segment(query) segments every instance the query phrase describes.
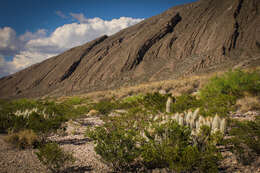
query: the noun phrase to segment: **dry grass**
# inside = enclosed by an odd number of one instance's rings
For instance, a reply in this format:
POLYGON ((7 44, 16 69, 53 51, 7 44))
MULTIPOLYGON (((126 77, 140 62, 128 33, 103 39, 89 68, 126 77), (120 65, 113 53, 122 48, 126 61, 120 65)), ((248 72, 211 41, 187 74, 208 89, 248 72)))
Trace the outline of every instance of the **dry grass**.
POLYGON ((243 98, 239 99, 236 103, 236 104, 240 109, 242 112, 246 112, 254 110, 260 110, 260 97, 258 96, 259 97, 255 96, 246 96, 243 98))
POLYGON ((99 114, 100 113, 96 110, 93 109, 89 111, 87 115, 91 117, 91 116, 95 116, 99 114))
POLYGON ((174 96, 178 96, 184 93, 186 93, 190 94, 197 91, 198 89, 202 87, 207 83, 208 79, 212 77, 220 74, 224 72, 219 72, 221 73, 213 73, 201 75, 193 75, 173 80, 166 80, 162 81, 145 83, 134 86, 126 87, 122 87, 118 89, 113 90, 101 91, 93 92, 82 95, 80 96, 83 97, 87 97, 94 100, 99 101, 97 100, 116 98, 123 98, 128 96, 135 95, 142 93, 144 94, 147 93, 157 92, 160 90, 164 90, 168 93, 170 93, 174 96))
MULTIPOLYGON (((198 90, 206 85, 210 78, 214 76, 218 76, 224 74, 227 70, 226 71, 214 72, 210 73, 206 73, 198 75, 191 75, 183 77, 173 80, 168 80, 153 82, 149 82, 141 84, 135 85, 137 86, 123 87, 112 90, 100 91, 92 92, 85 94, 79 95, 79 97, 86 97, 91 99, 92 100, 97 101, 101 100, 114 98, 118 99, 133 95, 136 95, 141 93, 143 94, 148 93, 157 92, 160 90, 164 90, 168 93, 170 93, 174 96, 178 96, 183 94, 184 93, 191 94, 198 91, 198 90)), ((246 71, 250 71, 255 70, 260 71, 260 66, 259 68, 249 69, 243 69, 246 71)), ((58 99, 65 100, 69 98, 71 97, 62 97, 58 99)))
POLYGON ((35 144, 39 143, 39 137, 31 130, 23 130, 16 133, 12 133, 8 134, 9 135, 5 137, 5 141, 12 144, 17 147, 21 149, 28 148, 33 148, 35 144))

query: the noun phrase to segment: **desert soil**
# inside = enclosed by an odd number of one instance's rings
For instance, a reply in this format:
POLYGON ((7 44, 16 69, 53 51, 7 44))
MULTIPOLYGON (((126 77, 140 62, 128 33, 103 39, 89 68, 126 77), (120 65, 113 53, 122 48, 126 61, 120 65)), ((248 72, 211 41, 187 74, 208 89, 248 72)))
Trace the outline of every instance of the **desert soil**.
MULTIPOLYGON (((90 126, 93 127, 99 125, 103 123, 98 117, 92 117, 90 118, 83 118, 76 121, 70 121, 66 123, 67 129, 63 135, 54 135, 49 137, 48 140, 57 142, 65 151, 72 152, 74 157, 76 158, 76 162, 72 165, 67 166, 67 168, 63 171, 64 173, 69 172, 81 173, 88 172, 93 172, 102 173, 110 171, 108 167, 101 161, 99 156, 95 153, 94 148, 94 143, 84 136, 86 128, 90 126)), ((33 149, 19 150, 4 141, 4 137, 7 135, 0 135, 0 173, 41 173, 39 172, 45 173, 49 172, 44 165, 41 164, 34 153, 37 150, 33 149)))

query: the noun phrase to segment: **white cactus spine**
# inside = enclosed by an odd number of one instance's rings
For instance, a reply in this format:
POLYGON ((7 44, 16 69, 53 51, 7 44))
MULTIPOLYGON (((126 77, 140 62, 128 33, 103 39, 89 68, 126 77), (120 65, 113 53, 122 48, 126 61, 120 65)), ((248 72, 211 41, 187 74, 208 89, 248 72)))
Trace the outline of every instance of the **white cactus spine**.
POLYGON ((221 133, 225 134, 226 132, 227 124, 226 119, 223 118, 220 123, 220 129, 221 133))
POLYGON ((159 119, 159 115, 155 115, 155 118, 154 116, 153 121, 155 121, 159 119))
POLYGON ((145 140, 147 143, 149 140, 150 139, 146 136, 144 130, 143 132, 142 130, 141 135, 145 140))
POLYGON ((201 126, 199 121, 196 121, 196 132, 199 133, 200 131, 200 126, 201 126))
POLYGON ((211 123, 212 125, 211 121, 212 123, 211 117, 206 117, 205 121, 205 125, 211 128, 211 123))
POLYGON ((168 97, 168 99, 166 105, 166 113, 171 113, 172 109, 172 105, 173 101, 172 97, 168 97))
POLYGON ((179 121, 179 116, 180 118, 179 113, 176 113, 175 115, 175 119, 178 124, 179 121))
POLYGON ((191 129, 196 128, 196 122, 194 117, 191 117, 190 120, 190 128, 193 128, 191 129))
POLYGON ((220 128, 220 124, 221 120, 217 114, 216 115, 213 120, 212 125, 212 131, 213 133, 219 130, 220 128))
POLYGON ((184 124, 184 115, 182 113, 179 117, 178 124, 181 126, 185 125, 184 124))
POLYGON ((190 125, 190 124, 192 112, 191 113, 190 109, 186 115, 186 123, 189 127, 190 125))
POLYGON ((192 116, 196 119, 195 120, 197 119, 199 115, 197 114, 199 114, 199 110, 201 109, 197 108, 194 112, 192 116))

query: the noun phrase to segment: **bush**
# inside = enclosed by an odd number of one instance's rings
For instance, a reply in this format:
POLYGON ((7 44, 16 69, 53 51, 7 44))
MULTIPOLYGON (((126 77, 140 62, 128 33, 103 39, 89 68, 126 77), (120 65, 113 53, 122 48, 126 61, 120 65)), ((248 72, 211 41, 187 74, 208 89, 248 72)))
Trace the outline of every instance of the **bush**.
POLYGON ((205 133, 201 132, 200 138, 205 140, 196 140, 196 143, 191 136, 191 130, 187 127, 178 125, 175 121, 171 121, 164 124, 155 124, 155 131, 152 133, 156 135, 150 135, 146 132, 146 136, 150 139, 145 141, 141 148, 141 155, 147 168, 168 168, 176 172, 218 172, 218 163, 221 159, 220 155, 219 155, 213 139, 214 139, 211 135, 209 129, 209 133, 205 133), (197 142, 200 141, 200 144, 197 142))
POLYGON ((64 101, 63 103, 70 105, 78 105, 84 103, 84 102, 86 99, 78 97, 74 96, 76 97, 72 97, 64 101))
POLYGON ((116 103, 112 101, 108 100, 101 100, 100 102, 96 103, 93 105, 93 109, 98 111, 100 113, 104 115, 108 115, 111 111, 115 109, 116 105, 116 103))
POLYGON ((232 145, 232 149, 235 154, 236 154, 238 159, 244 164, 248 164, 252 162, 256 157, 255 156, 260 154, 260 118, 258 117, 256 121, 246 121, 242 122, 233 120, 231 123, 231 129, 229 133, 232 138, 225 141, 228 146, 232 145))
POLYGON ((142 100, 141 98, 139 101, 145 108, 151 112, 156 113, 161 112, 165 112, 166 102, 168 98, 168 95, 162 95, 157 92, 153 93, 149 93, 144 96, 142 100))
POLYGON ((10 143, 12 144, 20 149, 33 148, 37 147, 40 143, 40 140, 38 136, 31 130, 24 130, 17 133, 12 133, 5 137, 5 141, 10 143))
POLYGON ((113 169, 116 171, 133 171, 135 168, 135 160, 138 156, 139 154, 139 150, 136 145, 135 140, 136 134, 137 136, 136 131, 132 130, 128 130, 124 128, 116 127, 114 125, 110 124, 105 127, 98 127, 93 131, 88 131, 87 134, 91 139, 95 140, 95 150, 107 163, 112 165, 113 169))
POLYGON ((176 97, 176 100, 174 104, 173 102, 173 111, 176 112, 184 112, 185 110, 198 108, 199 107, 201 106, 201 101, 196 99, 196 97, 185 94, 182 95, 178 97, 176 97))
POLYGON ((23 99, 18 100, 10 101, 0 101, 0 133, 5 133, 9 130, 16 132, 26 129, 31 129, 37 133, 48 133, 54 131, 58 129, 62 123, 70 119, 79 117, 79 116, 83 115, 89 111, 89 106, 82 106, 75 108, 72 106, 65 103, 58 103, 46 101, 33 100, 23 99), (16 112, 20 112, 19 114, 16 112))
POLYGON ((260 92, 260 75, 256 72, 248 73, 250 72, 245 72, 238 70, 234 71, 230 71, 226 73, 220 77, 213 77, 210 81, 205 87, 201 89, 200 93, 201 93, 200 97, 202 101, 205 114, 214 115, 217 113, 221 115, 226 115, 233 109, 237 99, 241 98, 245 92, 249 92, 253 95, 258 95, 260 92))
POLYGON ((67 165, 65 164, 73 163, 75 160, 71 153, 66 153, 66 152, 57 145, 59 144, 53 143, 48 143, 39 148, 39 151, 35 153, 40 161, 45 165, 53 172, 58 172, 65 168, 67 165))
MULTIPOLYGON (((94 140, 96 145, 95 150, 108 164, 112 164, 114 171, 137 171, 142 164, 144 170, 159 168, 167 168, 174 171, 181 172, 187 172, 198 171, 203 172, 207 171, 212 172, 217 172, 217 167, 220 157, 217 153, 215 143, 208 141, 213 139, 210 133, 206 134, 210 136, 205 137, 203 142, 204 148, 200 147, 191 137, 191 132, 189 128, 184 126, 179 126, 176 122, 172 121, 162 123, 161 121, 151 121, 140 116, 137 117, 133 115, 126 115, 122 117, 114 117, 103 126, 86 132, 87 136, 94 140)), ((148 116, 144 114, 143 116, 148 116)))

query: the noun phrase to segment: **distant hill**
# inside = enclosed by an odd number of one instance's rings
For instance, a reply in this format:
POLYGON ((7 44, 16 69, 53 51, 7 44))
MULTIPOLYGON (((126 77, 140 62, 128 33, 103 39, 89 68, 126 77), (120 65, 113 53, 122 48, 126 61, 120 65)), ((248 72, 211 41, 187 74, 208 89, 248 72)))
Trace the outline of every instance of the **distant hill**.
POLYGON ((194 73, 203 73, 241 66, 253 66, 260 65, 260 0, 201 0, 196 2, 184 5, 174 7, 157 16, 152 17, 119 32, 111 36, 103 36, 83 45, 71 49, 61 54, 34 65, 12 75, 0 79, 0 97, 5 98, 28 97, 35 97, 47 95, 55 95, 59 96, 84 93, 89 91, 109 89, 127 85, 131 85, 144 82, 168 79, 172 79, 194 73))

